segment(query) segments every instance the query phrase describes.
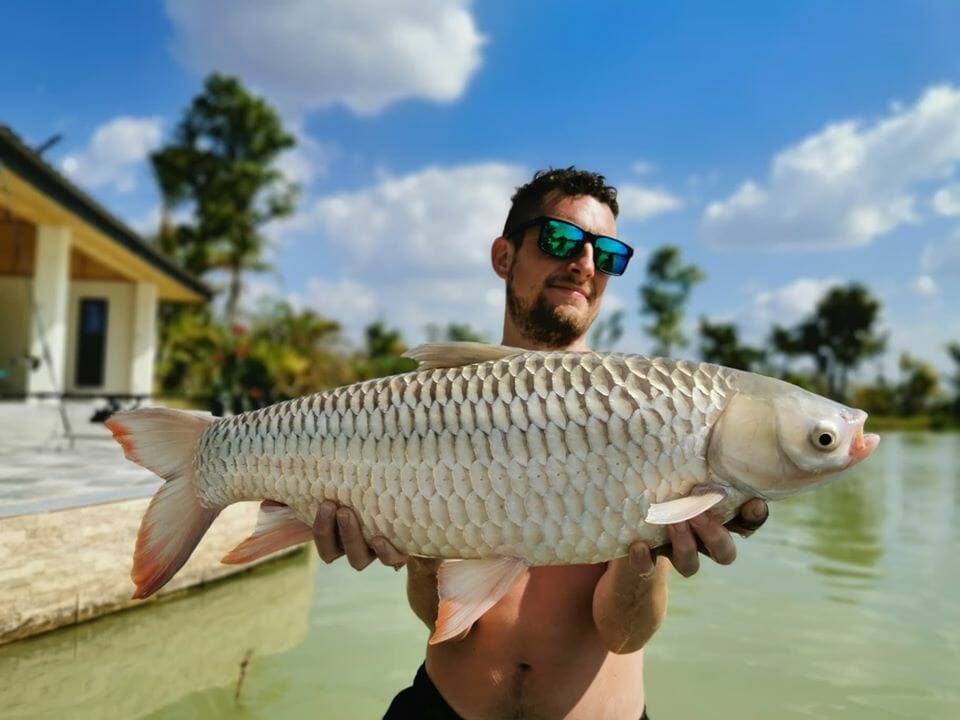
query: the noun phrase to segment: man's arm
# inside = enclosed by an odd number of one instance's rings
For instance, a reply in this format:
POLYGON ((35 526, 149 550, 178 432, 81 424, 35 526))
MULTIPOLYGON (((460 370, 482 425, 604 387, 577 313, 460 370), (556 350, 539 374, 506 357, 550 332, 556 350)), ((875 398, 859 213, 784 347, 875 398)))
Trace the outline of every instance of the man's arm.
POLYGON ((592 609, 594 622, 605 646, 613 653, 629 653, 641 649, 663 622, 667 606, 667 578, 669 563, 665 557, 654 559, 648 546, 642 542, 636 542, 631 545, 627 556, 609 562, 594 591, 592 609))
POLYGON ((638 542, 631 545, 628 556, 611 561, 596 587, 593 600, 593 615, 595 624, 607 648, 614 653, 636 652, 647 643, 663 621, 667 606, 667 560, 686 578, 699 570, 699 553, 705 553, 720 564, 731 564, 737 555, 730 530, 747 536, 762 525, 768 514, 767 504, 759 499, 752 499, 743 505, 738 516, 724 527, 707 512, 686 522, 668 526, 670 544, 656 550, 656 562, 646 543, 638 542))

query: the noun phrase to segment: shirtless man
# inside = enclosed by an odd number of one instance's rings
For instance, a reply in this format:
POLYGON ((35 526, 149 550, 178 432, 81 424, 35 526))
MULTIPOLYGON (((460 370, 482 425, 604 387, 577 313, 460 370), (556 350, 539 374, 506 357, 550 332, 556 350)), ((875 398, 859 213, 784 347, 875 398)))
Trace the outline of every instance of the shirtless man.
MULTIPOLYGON (((643 678, 644 646, 663 621, 667 605, 667 576, 670 565, 686 577, 699 570, 698 548, 719 564, 731 564, 737 552, 729 530, 707 513, 668 528, 671 544, 654 555, 643 541, 632 544, 627 556, 604 564, 533 568, 461 638, 426 647, 426 659, 411 687, 398 694, 384 720, 415 718, 632 720, 646 716, 643 678)), ((507 284, 502 344, 531 349, 587 350, 585 335, 596 315, 609 278, 625 269, 602 248, 598 254, 595 236, 616 238, 617 190, 606 185, 603 176, 571 169, 542 171, 517 191, 501 237, 494 239, 491 252, 492 268, 507 284), (592 234, 567 260, 542 250, 541 233, 558 231, 537 218, 553 218, 577 226, 560 230, 577 234, 576 228, 592 234)), ((376 558, 395 567, 406 564, 408 575, 408 600, 415 614, 432 630, 437 616, 437 561, 406 557, 381 537, 364 542, 355 513, 325 502, 314 525, 318 554, 328 563, 346 553, 350 565, 359 570, 376 558)), ((758 499, 746 503, 730 528, 747 535, 767 518, 767 505, 758 499)))

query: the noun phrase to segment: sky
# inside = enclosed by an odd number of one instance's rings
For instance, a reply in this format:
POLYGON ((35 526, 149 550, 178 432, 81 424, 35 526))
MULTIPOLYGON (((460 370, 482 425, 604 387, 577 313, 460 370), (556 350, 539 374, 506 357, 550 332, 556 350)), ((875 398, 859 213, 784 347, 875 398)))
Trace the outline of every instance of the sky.
MULTIPOLYGON (((960 4, 951 0, 756 2, 373 0, 171 0, 152 2, 5 2, 0 69, 0 120, 35 147, 57 133, 63 138, 43 156, 120 218, 145 235, 156 230, 160 201, 147 156, 166 141, 209 72, 232 74, 275 107, 299 144, 277 163, 302 188, 295 215, 268 228, 274 273, 249 277, 248 304, 271 294, 337 319, 352 337, 374 319, 401 329, 410 344, 425 340, 428 324, 467 323, 497 342, 503 317, 503 286, 490 267, 488 247, 502 226, 513 190, 540 168, 572 165, 602 173, 620 190, 619 236, 638 251, 626 274, 609 282, 602 315, 622 308, 626 331, 616 350, 648 352, 637 296, 651 250, 672 243, 708 274, 691 296, 686 323, 692 339, 697 318, 736 322, 747 341, 761 343, 774 323, 789 327, 806 316, 829 286, 861 281, 883 302, 882 329, 890 335, 884 369, 892 376, 901 351, 950 369, 943 345, 960 337, 960 4)), ((676 353, 696 358, 695 344, 676 353)))

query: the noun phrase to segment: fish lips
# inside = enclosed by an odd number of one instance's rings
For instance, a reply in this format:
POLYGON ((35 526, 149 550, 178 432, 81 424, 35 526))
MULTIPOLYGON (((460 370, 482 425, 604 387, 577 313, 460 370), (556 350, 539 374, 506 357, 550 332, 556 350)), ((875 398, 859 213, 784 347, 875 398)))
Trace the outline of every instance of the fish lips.
POLYGON ((880 441, 879 435, 872 433, 863 433, 861 429, 854 438, 850 445, 849 454, 850 461, 846 467, 850 467, 866 459, 876 449, 880 441))

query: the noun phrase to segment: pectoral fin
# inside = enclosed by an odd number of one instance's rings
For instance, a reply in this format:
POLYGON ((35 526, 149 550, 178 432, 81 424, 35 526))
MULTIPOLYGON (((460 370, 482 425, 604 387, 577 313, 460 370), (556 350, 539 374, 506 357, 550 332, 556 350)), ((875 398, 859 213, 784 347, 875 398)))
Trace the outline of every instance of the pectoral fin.
POLYGON ((649 507, 645 522, 649 524, 664 525, 678 523, 689 519, 706 511, 724 499, 727 494, 720 488, 697 492, 688 496, 661 503, 655 503, 649 507))
POLYGON ((442 563, 438 571, 439 608, 435 629, 428 643, 435 644, 458 636, 469 630, 473 623, 502 598, 527 569, 527 564, 521 559, 504 557, 485 560, 449 560, 442 563))
POLYGON ((291 507, 268 500, 262 503, 256 526, 252 535, 241 543, 220 561, 227 564, 240 564, 250 562, 274 552, 310 541, 313 537, 312 528, 297 517, 291 507))

